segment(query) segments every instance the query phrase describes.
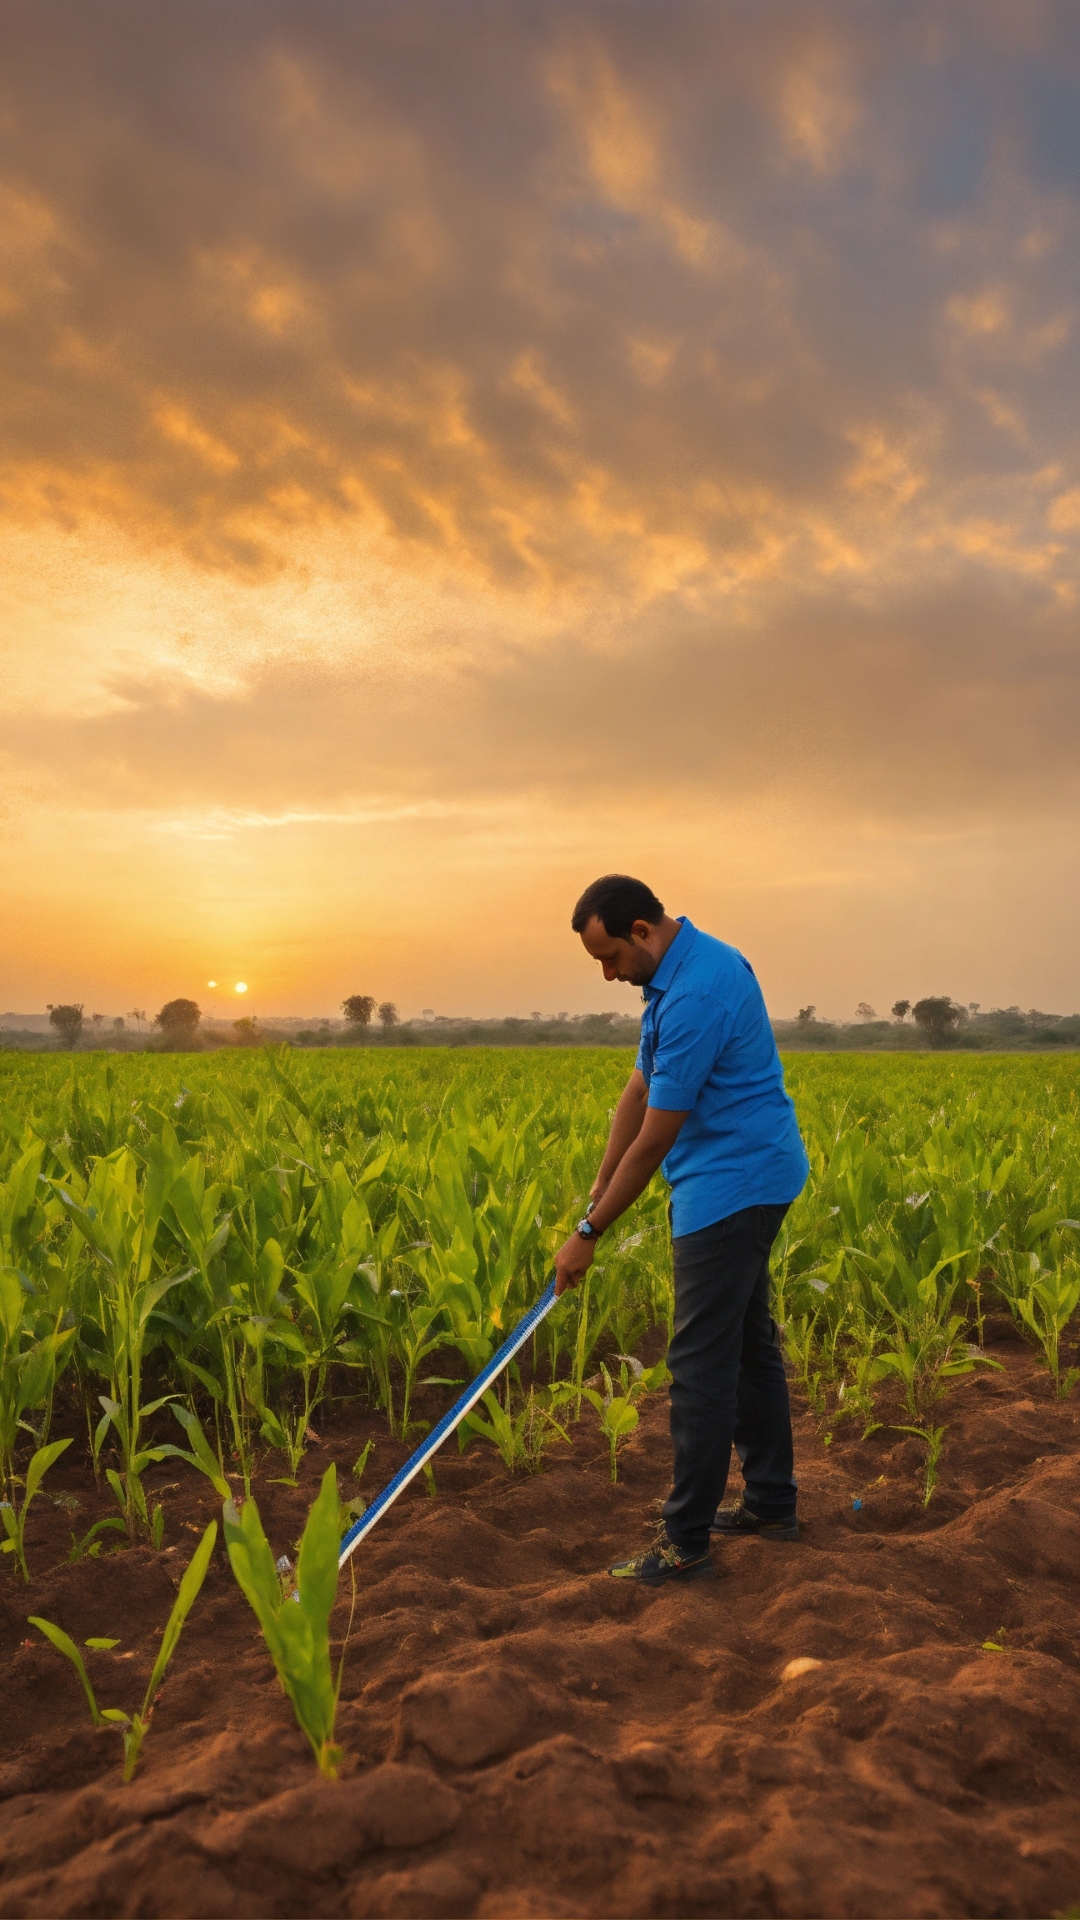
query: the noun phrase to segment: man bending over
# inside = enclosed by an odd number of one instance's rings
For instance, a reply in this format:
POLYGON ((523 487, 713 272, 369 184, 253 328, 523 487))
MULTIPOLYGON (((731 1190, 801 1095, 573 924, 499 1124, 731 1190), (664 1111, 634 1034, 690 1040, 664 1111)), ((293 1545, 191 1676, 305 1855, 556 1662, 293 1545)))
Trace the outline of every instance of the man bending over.
POLYGON ((587 1215, 556 1255, 557 1294, 581 1284, 602 1233, 638 1198, 660 1166, 670 1184, 675 1288, 674 1331, 669 1350, 673 1483, 655 1545, 609 1568, 615 1577, 653 1584, 710 1573, 710 1533, 790 1540, 798 1538, 790 1408, 779 1339, 769 1302, 769 1255, 785 1212, 806 1181, 808 1164, 759 985, 749 964, 736 949, 667 914, 649 886, 628 876, 608 874, 588 887, 573 912, 572 927, 607 978, 641 986, 645 1003, 637 1064, 620 1098, 587 1215), (740 1505, 720 1509, 734 1443, 742 1464, 745 1492, 740 1505))

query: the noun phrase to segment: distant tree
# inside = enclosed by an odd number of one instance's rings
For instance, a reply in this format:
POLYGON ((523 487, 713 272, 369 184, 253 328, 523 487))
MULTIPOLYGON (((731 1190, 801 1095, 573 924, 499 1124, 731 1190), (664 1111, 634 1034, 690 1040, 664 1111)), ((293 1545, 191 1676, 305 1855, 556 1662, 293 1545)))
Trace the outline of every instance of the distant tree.
POLYGON ((800 1026, 807 1027, 815 1022, 816 1006, 812 1004, 799 1009, 797 1015, 797 1021, 800 1026))
POLYGON ((239 1044, 252 1046, 261 1044, 261 1038, 257 1031, 257 1019, 252 1016, 244 1016, 233 1021, 232 1026, 239 1044))
POLYGON ((134 1009, 129 1012, 128 1017, 134 1020, 139 1031, 141 1032, 143 1024, 147 1017, 145 1010, 134 1009))
POLYGON ((95 1029, 100 1029, 104 1021, 105 1016, 99 1012, 96 1012, 91 1015, 91 1020, 95 1029))
POLYGON ((69 1048, 74 1048, 80 1036, 83 1023, 83 1003, 54 1005, 49 1003, 48 1008, 50 1024, 57 1030, 62 1043, 69 1048))
POLYGON ((125 1031, 126 1023, 123 1016, 118 1016, 113 1019, 112 1025, 115 1033, 120 1033, 125 1031))
POLYGON ((531 1016, 532 1020, 539 1021, 543 1018, 542 1012, 538 1011, 532 1011, 531 1016))
POLYGON ((911 1009, 911 1002, 905 998, 894 1003, 891 1009, 892 1016, 898 1023, 902 1024, 911 1009))
POLYGON ((968 1013, 973 1016, 979 1014, 981 1003, 972 1002, 968 1004, 968 1013))
POLYGON ((154 1020, 154 1025, 161 1029, 163 1037, 168 1044, 181 1047, 188 1046, 193 1043, 201 1017, 201 1010, 195 1001, 184 998, 177 998, 165 1004, 154 1020))
POLYGON ((913 1013, 916 1024, 926 1032, 932 1046, 941 1046, 946 1044, 964 1016, 964 1009, 955 1003, 947 996, 929 996, 914 1004, 913 1013))
POLYGON ((347 997, 342 1004, 342 1010, 348 1022, 353 1026, 364 1027, 368 1026, 376 1009, 376 1001, 373 995, 358 994, 347 997))
POLYGON ((399 1014, 396 1004, 388 1000, 378 1004, 378 1017, 384 1029, 388 1030, 399 1022, 399 1014))
POLYGON ((868 1002, 863 1001, 858 1004, 856 1011, 859 1021, 865 1022, 876 1020, 877 1016, 874 1008, 868 1002))

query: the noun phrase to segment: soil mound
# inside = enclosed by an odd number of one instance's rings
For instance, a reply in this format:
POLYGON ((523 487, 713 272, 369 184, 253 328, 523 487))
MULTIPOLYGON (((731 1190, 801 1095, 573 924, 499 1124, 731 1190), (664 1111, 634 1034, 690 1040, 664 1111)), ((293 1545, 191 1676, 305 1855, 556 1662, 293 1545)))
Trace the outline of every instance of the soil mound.
MULTIPOLYGON (((1058 1402, 1025 1348, 1001 1344, 1004 1373, 962 1381, 950 1395, 939 1489, 923 1507, 921 1443, 886 1426, 865 1440, 839 1429, 828 1447, 805 1412, 797 1436, 805 1537, 797 1544, 717 1543, 714 1580, 649 1595, 606 1578, 606 1560, 647 1540, 670 1471, 664 1395, 649 1402, 611 1485, 606 1444, 585 1422, 535 1479, 511 1479, 487 1449, 439 1459, 437 1499, 410 1491, 356 1554, 357 1608, 346 1664, 338 1733, 349 1755, 339 1783, 320 1780, 220 1549, 170 1668, 135 1784, 122 1786, 116 1733, 92 1730, 75 1674, 25 1623, 39 1611, 76 1637, 120 1636, 117 1650, 86 1655, 102 1704, 131 1707, 139 1701, 181 1569, 215 1503, 194 1475, 161 1486, 168 1544, 67 1564, 68 1535, 106 1510, 77 1462, 52 1479, 29 1525, 32 1586, 2 1575, 5 1742, 0 1777, 0 1920, 36 1916, 354 1916, 356 1920, 511 1920, 511 1916, 1034 1916, 1075 1910, 1080 1894, 1074 1820, 1080 1781, 1080 1649, 1078 1645, 1080 1406, 1058 1402)), ((370 1433, 378 1439, 369 1479, 377 1487, 405 1455, 367 1415, 344 1408, 303 1463, 300 1489, 260 1484, 256 1493, 276 1552, 290 1551, 328 1459, 345 1471, 370 1433)), ((351 1593, 346 1577, 338 1619, 344 1634, 351 1593)))

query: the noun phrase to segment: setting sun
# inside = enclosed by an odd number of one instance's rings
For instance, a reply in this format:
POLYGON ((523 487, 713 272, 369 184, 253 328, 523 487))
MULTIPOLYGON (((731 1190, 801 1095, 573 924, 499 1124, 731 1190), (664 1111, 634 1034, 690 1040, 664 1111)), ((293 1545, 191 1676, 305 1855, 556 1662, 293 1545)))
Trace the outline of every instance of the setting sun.
POLYGON ((247 984, 243 982, 237 982, 234 990, 239 994, 243 994, 247 992, 247 984))

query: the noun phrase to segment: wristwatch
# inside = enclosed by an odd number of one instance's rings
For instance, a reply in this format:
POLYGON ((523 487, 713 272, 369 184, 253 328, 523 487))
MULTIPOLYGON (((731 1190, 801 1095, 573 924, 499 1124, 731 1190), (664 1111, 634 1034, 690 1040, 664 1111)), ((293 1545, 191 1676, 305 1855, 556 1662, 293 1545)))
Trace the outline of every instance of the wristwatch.
POLYGON ((600 1238, 600 1233, 592 1224, 587 1215, 577 1223, 576 1230, 581 1237, 588 1242, 592 1242, 600 1238))

